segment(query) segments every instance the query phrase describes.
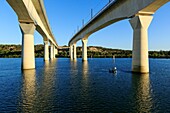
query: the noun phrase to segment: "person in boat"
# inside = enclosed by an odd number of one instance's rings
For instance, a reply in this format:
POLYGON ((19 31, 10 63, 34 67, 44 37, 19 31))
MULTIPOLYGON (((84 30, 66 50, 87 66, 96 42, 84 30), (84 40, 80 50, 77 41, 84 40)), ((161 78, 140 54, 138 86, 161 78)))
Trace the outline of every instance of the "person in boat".
POLYGON ((110 71, 108 72, 115 73, 117 72, 117 68, 115 66, 114 68, 109 70, 110 71))

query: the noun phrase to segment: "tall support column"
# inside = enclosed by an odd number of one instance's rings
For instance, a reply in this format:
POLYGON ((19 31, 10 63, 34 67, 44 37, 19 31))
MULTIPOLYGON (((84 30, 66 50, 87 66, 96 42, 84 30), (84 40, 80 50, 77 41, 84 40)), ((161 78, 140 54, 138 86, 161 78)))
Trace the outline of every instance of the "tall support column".
POLYGON ((56 47, 56 55, 58 55, 58 49, 56 47))
POLYGON ((77 60, 77 56, 76 47, 76 43, 74 43, 73 46, 73 59, 76 60, 77 60))
POLYGON ((34 69, 35 67, 35 60, 34 45, 34 37, 35 25, 32 23, 28 24, 24 23, 20 23, 20 27, 22 32, 22 58, 21 56, 22 61, 21 68, 24 69, 34 69))
POLYGON ((56 48, 54 46, 54 57, 56 54, 56 48))
POLYGON ((53 58, 55 58, 55 46, 53 44, 53 58))
POLYGON ((56 46, 54 50, 55 50, 55 56, 58 55, 58 50, 56 46))
POLYGON ((133 36, 133 46, 132 59, 133 57, 132 62, 132 71, 135 72, 143 73, 147 73, 149 72, 149 68, 148 53, 148 28, 153 18, 151 15, 143 16, 145 15, 140 15, 135 17, 130 20, 131 25, 134 31, 133 36))
POLYGON ((48 61, 49 59, 49 50, 48 41, 44 41, 44 61, 48 61))
POLYGON ((88 39, 82 39, 82 59, 83 61, 87 61, 87 45, 88 39))
POLYGON ((54 51, 53 46, 53 45, 54 44, 50 43, 50 59, 54 59, 54 54, 53 49, 54 51))
POLYGON ((70 59, 73 60, 73 45, 70 45, 69 54, 70 52, 70 59))

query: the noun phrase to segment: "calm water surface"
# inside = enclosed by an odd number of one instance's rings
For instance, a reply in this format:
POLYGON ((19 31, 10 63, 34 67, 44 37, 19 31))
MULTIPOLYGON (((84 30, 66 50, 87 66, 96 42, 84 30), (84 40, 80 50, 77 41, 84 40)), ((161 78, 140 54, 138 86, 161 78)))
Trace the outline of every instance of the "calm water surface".
POLYGON ((45 112, 68 113, 113 113, 117 112, 136 113, 150 112, 155 113, 170 113, 170 59, 150 59, 150 74, 140 75, 131 73, 131 59, 116 59, 116 65, 119 71, 115 75, 107 71, 114 66, 112 59, 88 59, 88 62, 83 62, 79 58, 76 63, 68 59, 60 58, 48 62, 44 62, 43 59, 36 59, 36 69, 34 70, 21 71, 20 69, 21 59, 0 59, 0 112, 25 112, 40 113, 45 112))

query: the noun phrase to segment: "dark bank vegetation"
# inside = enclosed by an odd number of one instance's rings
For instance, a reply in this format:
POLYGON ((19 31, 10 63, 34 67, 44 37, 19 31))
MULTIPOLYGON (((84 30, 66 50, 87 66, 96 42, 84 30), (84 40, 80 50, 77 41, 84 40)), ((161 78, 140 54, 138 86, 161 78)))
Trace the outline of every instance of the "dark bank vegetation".
MULTIPOLYGON (((88 49, 88 57, 91 58, 110 58, 114 56, 118 58, 131 58, 132 56, 132 52, 133 51, 129 50, 113 49, 100 47, 94 46, 89 46, 88 49)), ((17 58, 21 57, 21 45, 0 45, 0 58, 17 58)), ((149 57, 152 58, 170 58, 170 51, 150 51, 149 53, 149 57)), ((67 46, 63 46, 63 47, 59 49, 59 54, 55 56, 57 57, 69 57, 69 48, 67 46)), ((42 45, 35 45, 35 57, 43 57, 44 51, 44 46, 42 45)), ((77 47, 77 57, 80 58, 82 57, 82 49, 81 47, 77 47)))
MULTIPOLYGON (((21 45, 0 45, 0 58, 20 58, 21 56, 21 48, 22 50, 21 45)), ((35 45, 35 57, 43 57, 43 52, 44 54, 43 49, 44 49, 43 45, 35 45)))

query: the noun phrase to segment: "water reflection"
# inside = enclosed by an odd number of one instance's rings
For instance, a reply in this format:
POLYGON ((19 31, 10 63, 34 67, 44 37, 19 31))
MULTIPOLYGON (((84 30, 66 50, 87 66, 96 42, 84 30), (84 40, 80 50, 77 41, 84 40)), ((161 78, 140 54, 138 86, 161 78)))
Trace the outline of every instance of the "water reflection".
POLYGON ((21 104, 22 108, 21 111, 24 112, 30 112, 35 109, 34 106, 36 99, 36 71, 34 70, 24 70, 23 73, 23 84, 21 96, 22 96, 21 101, 22 101, 21 103, 22 105, 21 104))
MULTIPOLYGON (((44 66, 44 70, 42 72, 42 79, 40 80, 41 81, 39 82, 43 84, 40 84, 39 95, 39 97, 37 97, 41 100, 38 100, 41 105, 41 107, 39 107, 39 110, 42 111, 48 111, 52 110, 55 103, 54 104, 55 92, 56 82, 57 82, 55 74, 56 72, 56 67, 57 59, 54 59, 49 62, 48 61, 46 62, 45 62, 44 66)), ((57 103, 56 104, 57 106, 57 103)))
POLYGON ((89 71, 88 66, 88 61, 84 61, 83 64, 82 69, 83 79, 86 80, 88 79, 88 69, 89 71))
POLYGON ((88 73, 89 69, 88 68, 88 61, 84 61, 82 67, 82 83, 83 91, 87 91, 83 93, 86 94, 87 92, 88 86, 89 88, 88 79, 89 78, 88 73))
POLYGON ((52 70, 54 72, 56 68, 56 65, 58 64, 56 64, 58 60, 57 58, 54 59, 49 61, 45 61, 44 64, 44 72, 49 72, 47 71, 52 70))
POLYGON ((152 107, 153 103, 152 102, 151 87, 149 76, 149 74, 133 74, 132 77, 132 85, 134 96, 135 101, 134 99, 134 101, 136 105, 135 105, 137 112, 151 112, 152 107))
POLYGON ((111 112, 115 113, 119 112, 123 113, 124 112, 128 113, 159 112, 169 113, 169 102, 170 98, 169 93, 170 84, 168 80, 169 80, 169 71, 167 67, 170 67, 166 62, 170 62, 169 60, 161 61, 161 68, 160 65, 156 65, 160 60, 152 59, 151 72, 150 74, 142 75, 131 74, 130 72, 120 71, 125 67, 130 70, 131 59, 119 59, 117 64, 118 70, 118 75, 114 77, 104 69, 111 66, 109 59, 94 59, 87 62, 82 63, 81 59, 76 62, 72 62, 68 59, 58 59, 44 63, 42 59, 36 59, 36 70, 26 70, 21 75, 20 64, 19 60, 14 59, 10 59, 7 64, 8 59, 4 59, 1 63, 0 88, 0 112, 16 112, 23 113, 27 112, 36 113, 43 113, 47 112, 56 113, 54 112, 62 113, 79 112, 77 113, 85 112, 90 113, 94 112, 98 113, 111 112), (13 65, 14 62, 18 65, 13 65), (12 68, 8 69, 11 65, 12 68))
POLYGON ((52 110, 55 103, 54 102, 55 94, 56 88, 55 90, 56 85, 55 85, 57 80, 55 78, 57 77, 55 76, 56 70, 56 65, 57 59, 53 59, 55 60, 44 62, 44 67, 42 71, 36 72, 36 70, 24 70, 23 73, 23 86, 22 88, 20 101, 19 105, 18 112, 33 112, 31 113, 39 112, 43 112, 52 110), (37 75, 35 74, 38 73, 37 75))
POLYGON ((72 60, 71 63, 71 70, 77 70, 77 60, 72 60))
POLYGON ((44 69, 49 68, 50 62, 53 62, 51 61, 44 61, 44 69))
POLYGON ((73 80, 74 82, 74 80, 78 74, 78 68, 77 63, 79 63, 75 60, 73 61, 71 61, 70 64, 71 72, 70 70, 71 74, 70 72, 71 76, 71 77, 73 80))
POLYGON ((81 100, 80 98, 81 106, 82 109, 88 109, 86 108, 90 109, 90 107, 89 102, 90 104, 92 97, 91 99, 90 92, 91 90, 90 85, 89 78, 89 74, 88 70, 89 72, 88 61, 83 61, 82 64, 82 76, 81 74, 82 77, 80 83, 81 81, 81 87, 82 89, 80 91, 81 100))

